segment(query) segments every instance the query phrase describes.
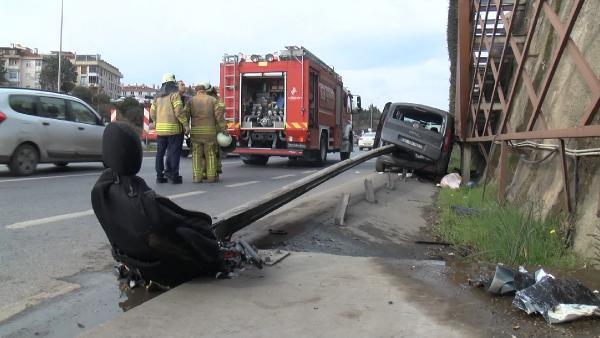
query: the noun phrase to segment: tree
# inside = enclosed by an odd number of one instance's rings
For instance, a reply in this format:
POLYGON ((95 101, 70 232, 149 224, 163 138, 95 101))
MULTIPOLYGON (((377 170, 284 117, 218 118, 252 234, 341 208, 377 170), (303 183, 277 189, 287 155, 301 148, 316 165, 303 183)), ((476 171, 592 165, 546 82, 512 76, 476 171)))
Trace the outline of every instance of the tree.
POLYGON ((143 106, 136 99, 132 97, 128 97, 121 102, 115 105, 122 117, 130 122, 137 127, 142 127, 143 121, 143 106))
POLYGON ((0 85, 6 85, 8 82, 6 78, 6 70, 4 67, 4 63, 1 59, 0 62, 0 85))
POLYGON ((379 120, 381 117, 381 112, 374 104, 370 104, 368 108, 357 113, 353 114, 353 130, 355 130, 355 133, 360 130, 365 130, 371 127, 371 115, 373 120, 372 125, 372 130, 375 131, 377 127, 379 120))
POLYGON ((92 99, 93 95, 91 90, 89 88, 81 86, 75 86, 71 92, 71 96, 72 95, 79 98, 89 104, 92 104, 92 99))
MULTIPOLYGON (((43 89, 57 91, 58 67, 58 56, 54 55, 45 58, 44 65, 40 74, 40 84, 43 89)), ((60 92, 69 92, 74 88, 77 77, 76 67, 67 58, 63 57, 61 67, 61 85, 60 92)))

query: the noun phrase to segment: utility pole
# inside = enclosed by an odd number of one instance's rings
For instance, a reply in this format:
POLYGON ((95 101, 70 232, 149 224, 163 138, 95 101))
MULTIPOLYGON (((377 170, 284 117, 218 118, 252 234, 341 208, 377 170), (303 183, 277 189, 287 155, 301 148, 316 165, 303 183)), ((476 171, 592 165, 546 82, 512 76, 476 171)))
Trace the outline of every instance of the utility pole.
POLYGON ((62 42, 63 22, 63 8, 64 0, 61 0, 61 7, 60 34, 60 41, 59 45, 58 62, 58 74, 57 79, 58 77, 57 84, 58 84, 57 88, 57 92, 60 92, 61 84, 61 74, 62 54, 62 42))
POLYGON ((369 107, 370 115, 370 131, 374 130, 373 129, 373 111, 372 107, 369 107))

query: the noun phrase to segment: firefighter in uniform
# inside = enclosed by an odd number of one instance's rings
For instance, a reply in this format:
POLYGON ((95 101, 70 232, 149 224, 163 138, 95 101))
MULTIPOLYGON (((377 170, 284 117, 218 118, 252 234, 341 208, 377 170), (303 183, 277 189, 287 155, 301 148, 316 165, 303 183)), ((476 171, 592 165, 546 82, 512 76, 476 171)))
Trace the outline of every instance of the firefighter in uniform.
POLYGON ((152 103, 150 111, 151 117, 155 124, 157 136, 157 149, 155 167, 157 176, 156 183, 163 183, 170 182, 174 184, 182 184, 182 178, 179 174, 179 165, 184 134, 189 132, 188 121, 183 108, 183 104, 178 89, 174 75, 170 73, 165 73, 162 79, 162 85, 160 89, 152 103), (166 152, 166 166, 164 160, 166 152))
POLYGON ((216 136, 217 132, 226 132, 225 122, 217 99, 207 95, 207 90, 210 86, 207 82, 196 87, 197 93, 189 102, 188 106, 185 109, 185 114, 190 116, 191 122, 192 156, 193 178, 193 183, 198 183, 205 182, 209 183, 218 181, 218 175, 216 169, 216 149, 218 146, 216 142, 216 136))
MULTIPOLYGON (((218 97, 217 90, 215 86, 210 86, 210 88, 207 92, 207 94, 213 97, 217 100, 219 106, 217 110, 219 114, 217 117, 217 121, 224 120, 225 106, 223 101, 218 97)), ((216 149, 216 169, 218 174, 222 174, 222 163, 223 153, 221 148, 217 146, 216 149)))

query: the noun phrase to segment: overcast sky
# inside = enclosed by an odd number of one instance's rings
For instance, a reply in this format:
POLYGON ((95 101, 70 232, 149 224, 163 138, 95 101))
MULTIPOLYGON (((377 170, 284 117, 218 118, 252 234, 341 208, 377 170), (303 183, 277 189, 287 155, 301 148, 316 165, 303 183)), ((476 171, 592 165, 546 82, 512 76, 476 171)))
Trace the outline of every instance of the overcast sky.
MULTIPOLYGON (((358 1, 339 0, 269 1, 204 1, 106 0, 102 1, 80 0, 64 0, 63 50, 84 54, 101 54, 103 59, 119 68, 124 76, 122 83, 159 83, 163 72, 172 72, 187 83, 207 81, 218 84, 218 65, 224 53, 264 54, 280 50, 287 45, 302 45, 331 65, 342 75, 346 87, 363 97, 363 104, 372 103, 382 108, 386 101, 405 101, 425 104, 448 110, 449 64, 446 45, 446 32, 448 0, 380 0, 358 1)), ((7 46, 13 42, 44 52, 59 49, 60 0, 2 0, 0 6, 0 45, 7 46)))

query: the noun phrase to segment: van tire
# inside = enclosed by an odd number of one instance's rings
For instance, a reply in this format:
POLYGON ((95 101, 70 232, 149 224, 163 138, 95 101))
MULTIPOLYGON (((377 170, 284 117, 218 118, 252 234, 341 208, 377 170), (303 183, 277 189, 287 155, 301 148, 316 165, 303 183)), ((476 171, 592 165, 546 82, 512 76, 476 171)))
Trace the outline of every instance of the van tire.
POLYGON ((39 161, 39 154, 37 149, 31 144, 25 143, 16 148, 12 156, 8 165, 11 172, 12 173, 19 176, 24 176, 33 174, 35 172, 37 165, 39 161))
POLYGON ((382 158, 377 158, 375 165, 375 168, 376 172, 385 172, 386 168, 386 166, 381 159, 382 158))

